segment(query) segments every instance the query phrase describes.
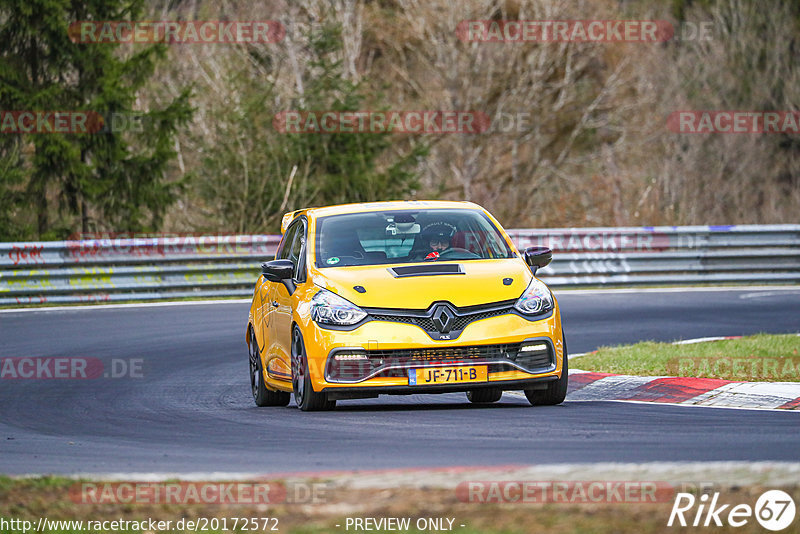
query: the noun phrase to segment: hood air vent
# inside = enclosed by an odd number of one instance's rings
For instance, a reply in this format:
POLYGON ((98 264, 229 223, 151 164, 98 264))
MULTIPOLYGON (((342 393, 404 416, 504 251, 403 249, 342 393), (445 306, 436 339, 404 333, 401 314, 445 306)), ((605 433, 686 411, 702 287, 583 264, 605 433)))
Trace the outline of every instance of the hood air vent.
POLYGON ((423 276, 444 275, 465 274, 460 264, 430 264, 428 265, 421 265, 401 266, 388 268, 388 271, 396 278, 404 277, 423 276))

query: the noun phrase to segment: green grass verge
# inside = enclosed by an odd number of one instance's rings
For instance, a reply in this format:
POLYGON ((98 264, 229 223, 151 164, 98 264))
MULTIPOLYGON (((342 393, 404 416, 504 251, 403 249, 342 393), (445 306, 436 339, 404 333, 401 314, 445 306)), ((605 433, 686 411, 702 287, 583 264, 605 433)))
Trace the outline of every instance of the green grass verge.
POLYGON ((800 335, 780 335, 758 334, 737 339, 724 340, 684 345, 674 345, 670 343, 644 342, 626 346, 602 347, 597 352, 572 360, 572 367, 588 371, 647 376, 674 376, 716 378, 740 381, 800 382, 800 335))

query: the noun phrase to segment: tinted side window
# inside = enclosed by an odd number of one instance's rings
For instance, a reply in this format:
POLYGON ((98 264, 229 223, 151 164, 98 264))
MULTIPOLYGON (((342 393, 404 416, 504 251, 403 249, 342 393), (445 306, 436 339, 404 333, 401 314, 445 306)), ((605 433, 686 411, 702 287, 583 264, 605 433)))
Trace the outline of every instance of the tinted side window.
POLYGON ((276 257, 276 259, 289 259, 290 254, 292 250, 293 242, 299 230, 303 225, 296 223, 288 228, 284 236, 283 240, 281 244, 281 248, 276 257))
POLYGON ((297 267, 302 250, 304 242, 304 238, 302 230, 302 225, 298 225, 298 231, 296 232, 292 242, 291 249, 289 255, 289 259, 294 263, 295 267, 297 267))
POLYGON ((299 220, 287 229, 282 247, 276 259, 289 259, 294 265, 294 278, 301 282, 305 281, 305 263, 304 259, 305 247, 305 231, 306 229, 304 220, 299 220))

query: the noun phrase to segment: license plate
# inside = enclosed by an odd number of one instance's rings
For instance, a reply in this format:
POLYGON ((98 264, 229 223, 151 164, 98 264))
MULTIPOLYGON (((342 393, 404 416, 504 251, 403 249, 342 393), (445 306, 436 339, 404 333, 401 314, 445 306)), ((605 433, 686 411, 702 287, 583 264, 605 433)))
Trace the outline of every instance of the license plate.
POLYGON ((487 381, 488 375, 487 366, 474 366, 470 367, 435 367, 415 369, 409 370, 409 385, 422 385, 447 384, 477 382, 483 382, 487 381))

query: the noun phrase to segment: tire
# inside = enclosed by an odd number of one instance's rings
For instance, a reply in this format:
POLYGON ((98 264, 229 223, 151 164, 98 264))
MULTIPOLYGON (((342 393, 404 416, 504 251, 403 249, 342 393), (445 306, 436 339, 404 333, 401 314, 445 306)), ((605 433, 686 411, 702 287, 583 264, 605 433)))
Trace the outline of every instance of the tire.
POLYGON ((298 407, 303 411, 322 411, 333 410, 337 404, 335 400, 328 400, 326 393, 318 393, 314 391, 310 377, 307 356, 303 340, 302 335, 297 327, 293 329, 291 349, 292 373, 292 381, 295 401, 298 407))
POLYGON ((562 403, 565 399, 568 387, 568 356, 565 338, 562 337, 563 345, 563 367, 561 377, 557 380, 549 383, 546 390, 525 390, 525 395, 531 405, 557 405, 562 403))
POLYGON ((468 390, 466 394, 468 399, 471 403, 482 404, 498 402, 502 396, 503 391, 499 388, 481 388, 481 389, 468 390))
POLYGON ((249 357, 250 369, 250 377, 251 389, 255 404, 260 407, 271 406, 287 406, 290 400, 290 394, 282 391, 275 391, 267 389, 264 382, 263 366, 261 362, 260 353, 257 342, 251 328, 249 331, 250 345, 250 353, 249 357))

